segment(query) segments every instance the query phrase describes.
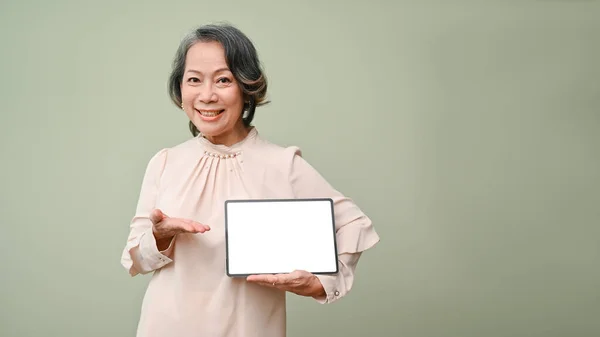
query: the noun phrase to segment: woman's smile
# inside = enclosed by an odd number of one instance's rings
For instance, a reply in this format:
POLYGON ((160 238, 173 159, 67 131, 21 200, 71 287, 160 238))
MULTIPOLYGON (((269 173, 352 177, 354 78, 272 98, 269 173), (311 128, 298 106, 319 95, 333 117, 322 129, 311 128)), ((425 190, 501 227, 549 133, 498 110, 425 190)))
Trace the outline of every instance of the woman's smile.
POLYGON ((208 121, 212 121, 217 119, 221 114, 221 113, 225 111, 224 109, 219 110, 213 109, 209 110, 205 109, 195 109, 200 115, 203 120, 208 121))

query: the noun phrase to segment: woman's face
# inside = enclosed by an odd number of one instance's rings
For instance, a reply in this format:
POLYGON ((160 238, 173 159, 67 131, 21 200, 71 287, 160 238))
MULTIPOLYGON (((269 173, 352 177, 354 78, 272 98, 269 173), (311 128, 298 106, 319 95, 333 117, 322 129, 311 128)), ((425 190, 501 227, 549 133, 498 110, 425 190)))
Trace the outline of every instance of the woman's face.
POLYGON ((189 118, 206 139, 217 144, 231 145, 240 141, 247 135, 247 130, 242 121, 242 112, 244 104, 244 96, 242 91, 228 67, 225 58, 224 50, 221 44, 217 42, 198 42, 191 47, 187 53, 184 72, 181 85, 182 100, 183 108, 189 118))

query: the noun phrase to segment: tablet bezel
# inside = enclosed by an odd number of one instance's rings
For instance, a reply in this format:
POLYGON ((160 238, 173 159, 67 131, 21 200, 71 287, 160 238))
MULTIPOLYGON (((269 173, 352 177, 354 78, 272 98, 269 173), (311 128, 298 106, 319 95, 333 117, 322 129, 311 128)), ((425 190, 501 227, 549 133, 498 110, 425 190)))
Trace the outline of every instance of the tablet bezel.
POLYGON ((281 202, 296 202, 329 201, 331 212, 331 232, 333 239, 334 250, 335 270, 333 271, 307 271, 316 275, 334 275, 339 273, 339 265, 335 218, 334 203, 332 198, 299 198, 293 199, 287 198, 278 198, 276 199, 229 199, 224 202, 224 212, 225 234, 226 264, 226 272, 229 277, 246 277, 252 275, 264 275, 285 274, 290 273, 287 271, 264 273, 235 274, 230 272, 229 257, 229 235, 228 212, 228 205, 234 203, 248 203, 281 202))

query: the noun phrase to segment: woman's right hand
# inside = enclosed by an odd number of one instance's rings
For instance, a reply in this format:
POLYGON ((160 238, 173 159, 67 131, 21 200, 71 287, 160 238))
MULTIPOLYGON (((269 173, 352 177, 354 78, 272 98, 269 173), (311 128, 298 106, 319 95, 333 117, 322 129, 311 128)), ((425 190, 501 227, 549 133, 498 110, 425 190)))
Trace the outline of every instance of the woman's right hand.
POLYGON ((169 242, 176 235, 182 233, 203 233, 211 229, 209 226, 201 224, 195 221, 187 219, 167 217, 160 209, 154 209, 150 215, 150 219, 153 225, 153 233, 156 241, 169 242))

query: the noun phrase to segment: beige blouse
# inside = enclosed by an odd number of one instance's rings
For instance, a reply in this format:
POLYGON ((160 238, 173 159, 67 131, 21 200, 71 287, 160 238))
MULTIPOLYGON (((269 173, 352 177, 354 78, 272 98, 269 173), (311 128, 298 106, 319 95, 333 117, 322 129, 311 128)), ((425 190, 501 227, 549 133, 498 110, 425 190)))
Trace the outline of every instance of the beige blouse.
POLYGON ((325 300, 314 300, 320 303, 331 303, 346 295, 352 287, 355 268, 361 253, 375 245, 380 240, 370 220, 352 201, 333 188, 313 167, 303 159, 297 147, 281 147, 261 138, 254 127, 244 140, 232 146, 216 145, 199 136, 172 147, 160 150, 150 159, 145 173, 135 214, 130 225, 130 233, 120 261, 131 275, 153 273, 143 300, 137 333, 137 337, 242 337, 284 337, 286 333, 286 292, 250 283, 243 278, 231 278, 226 275, 224 231, 224 201, 228 199, 273 198, 314 198, 325 197, 334 199, 334 207, 340 270, 337 275, 318 276, 328 294, 325 300), (211 230, 202 234, 179 234, 165 251, 158 251, 149 215, 153 208, 159 208, 168 216, 192 219, 210 226, 211 230))

